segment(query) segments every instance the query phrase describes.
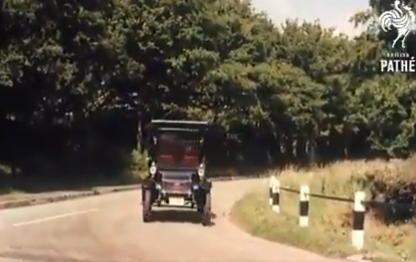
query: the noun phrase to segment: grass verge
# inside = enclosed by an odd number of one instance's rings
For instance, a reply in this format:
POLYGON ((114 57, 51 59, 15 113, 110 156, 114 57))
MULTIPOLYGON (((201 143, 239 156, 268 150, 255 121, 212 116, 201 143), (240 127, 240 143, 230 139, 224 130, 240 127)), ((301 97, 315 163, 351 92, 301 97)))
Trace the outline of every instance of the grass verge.
MULTIPOLYGON (((277 214, 273 212, 268 204, 268 198, 267 193, 255 191, 246 195, 234 205, 230 215, 232 221, 244 230, 251 234, 268 240, 286 244, 329 256, 338 257, 345 257, 349 254, 353 253, 353 249, 348 245, 344 245, 349 241, 348 230, 331 230, 325 225, 312 220, 310 228, 300 228, 297 223, 298 214, 297 203, 297 199, 294 195, 282 194, 282 199, 288 207, 283 209, 281 214, 277 214)), ((310 204, 316 206, 315 202, 310 204)))
MULTIPOLYGON (((351 247, 351 240, 352 204, 312 198, 310 204, 310 224, 308 228, 302 228, 298 227, 299 197, 296 193, 282 192, 281 197, 281 213, 277 214, 273 212, 268 204, 267 188, 249 193, 234 205, 230 215, 232 221, 244 230, 256 236, 308 250, 331 257, 345 257, 359 253, 351 247)), ((351 179, 359 174, 373 169, 386 168, 392 164, 379 161, 367 163, 361 162, 341 162, 322 168, 316 169, 313 175, 300 170, 288 169, 281 172, 280 179, 282 186, 297 189, 303 184, 309 184, 311 192, 346 197, 352 197, 357 188, 368 190, 361 180, 351 179)), ((410 221, 398 224, 386 224, 370 212, 366 215, 365 230, 366 234, 364 256, 375 261, 391 262, 402 261, 416 261, 416 239, 414 223, 410 221)))

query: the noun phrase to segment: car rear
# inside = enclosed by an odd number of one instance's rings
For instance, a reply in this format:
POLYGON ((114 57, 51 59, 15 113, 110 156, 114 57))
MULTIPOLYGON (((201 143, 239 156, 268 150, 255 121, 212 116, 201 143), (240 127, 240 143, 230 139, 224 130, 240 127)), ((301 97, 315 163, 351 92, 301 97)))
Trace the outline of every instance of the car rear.
POLYGON ((167 204, 170 206, 176 206, 193 207, 193 192, 194 184, 193 178, 195 171, 191 170, 183 171, 167 171, 161 170, 160 173, 161 173, 160 194, 161 204, 167 204))

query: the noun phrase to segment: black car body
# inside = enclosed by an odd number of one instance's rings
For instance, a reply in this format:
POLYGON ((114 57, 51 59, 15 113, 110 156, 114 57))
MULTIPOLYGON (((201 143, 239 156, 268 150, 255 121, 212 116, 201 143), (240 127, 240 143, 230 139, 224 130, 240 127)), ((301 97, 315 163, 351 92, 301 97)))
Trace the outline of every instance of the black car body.
POLYGON ((205 173, 206 167, 206 161, 204 153, 205 149, 205 138, 208 131, 209 133, 209 123, 201 121, 183 121, 161 120, 154 120, 148 125, 146 146, 149 156, 148 163, 149 169, 149 173, 142 186, 143 217, 143 221, 147 222, 151 220, 151 214, 154 207, 188 208, 194 209, 201 214, 201 221, 204 225, 210 223, 211 203, 211 184, 208 180, 205 173))

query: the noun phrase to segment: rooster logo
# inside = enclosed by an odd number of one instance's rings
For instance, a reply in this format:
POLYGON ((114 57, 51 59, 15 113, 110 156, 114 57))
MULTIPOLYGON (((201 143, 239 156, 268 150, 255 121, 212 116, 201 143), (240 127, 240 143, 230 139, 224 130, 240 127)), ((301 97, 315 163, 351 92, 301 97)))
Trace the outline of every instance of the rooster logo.
POLYGON ((416 17, 410 6, 402 4, 401 1, 396 0, 393 5, 393 9, 382 13, 379 18, 379 24, 382 30, 385 32, 391 31, 392 27, 397 29, 398 33, 396 38, 392 44, 392 48, 394 48, 400 38, 402 39, 401 43, 402 48, 405 48, 405 41, 408 35, 415 30, 416 21, 416 17))

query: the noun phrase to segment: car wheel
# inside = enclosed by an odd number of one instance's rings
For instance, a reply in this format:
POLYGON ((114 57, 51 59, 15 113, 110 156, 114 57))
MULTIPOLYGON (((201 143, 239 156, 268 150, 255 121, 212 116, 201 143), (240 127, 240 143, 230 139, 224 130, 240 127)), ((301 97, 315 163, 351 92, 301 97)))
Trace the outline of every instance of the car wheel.
POLYGON ((145 222, 146 223, 151 221, 151 191, 149 190, 145 190, 143 193, 142 210, 142 216, 143 222, 145 222))
POLYGON ((207 226, 211 225, 211 197, 210 193, 207 193, 206 196, 205 204, 203 207, 202 213, 201 216, 201 222, 203 226, 207 226))

